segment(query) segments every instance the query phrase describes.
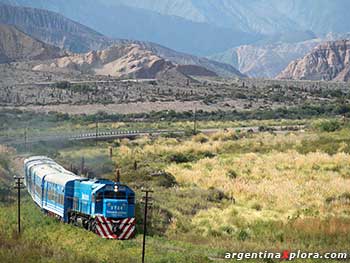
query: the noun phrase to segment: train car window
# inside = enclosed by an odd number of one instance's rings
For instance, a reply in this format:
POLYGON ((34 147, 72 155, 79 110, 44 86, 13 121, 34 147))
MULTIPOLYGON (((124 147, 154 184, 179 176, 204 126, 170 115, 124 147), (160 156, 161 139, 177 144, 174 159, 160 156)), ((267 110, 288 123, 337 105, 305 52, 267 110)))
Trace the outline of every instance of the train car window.
POLYGON ((50 185, 48 190, 49 192, 49 198, 47 199, 52 200, 52 190, 50 185))
POLYGON ((61 194, 59 194, 59 204, 63 205, 63 195, 61 194))
POLYGON ((47 194, 47 199, 50 200, 51 200, 51 190, 48 184, 47 188, 48 196, 47 194))

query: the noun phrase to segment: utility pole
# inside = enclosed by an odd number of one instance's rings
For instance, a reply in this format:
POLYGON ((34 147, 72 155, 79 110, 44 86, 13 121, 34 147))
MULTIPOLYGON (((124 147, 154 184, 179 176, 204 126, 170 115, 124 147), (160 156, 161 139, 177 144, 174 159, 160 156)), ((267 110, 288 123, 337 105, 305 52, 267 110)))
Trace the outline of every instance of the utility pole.
POLYGON ((150 193, 154 193, 153 192, 152 190, 143 190, 141 191, 145 193, 145 195, 142 199, 141 203, 145 205, 144 216, 143 235, 143 239, 142 256, 142 263, 146 262, 145 261, 145 251, 146 243, 147 225, 147 216, 148 206, 150 206, 152 205, 151 198, 149 195, 150 193))
POLYGON ((95 137, 96 143, 96 147, 98 143, 98 122, 96 119, 96 139, 95 137))
POLYGON ((24 179, 24 177, 16 176, 14 176, 15 181, 16 180, 14 189, 17 189, 18 205, 18 233, 19 235, 21 231, 20 216, 20 196, 21 198, 20 192, 24 187, 22 180, 24 179))

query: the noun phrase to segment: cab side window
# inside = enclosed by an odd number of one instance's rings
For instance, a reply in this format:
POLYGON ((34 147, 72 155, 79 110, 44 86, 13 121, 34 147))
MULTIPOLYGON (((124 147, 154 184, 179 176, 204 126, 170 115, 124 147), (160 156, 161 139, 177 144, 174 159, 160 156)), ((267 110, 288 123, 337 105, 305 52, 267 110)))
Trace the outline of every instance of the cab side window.
POLYGON ((96 198, 96 202, 101 202, 103 199, 103 193, 101 192, 97 194, 96 198))

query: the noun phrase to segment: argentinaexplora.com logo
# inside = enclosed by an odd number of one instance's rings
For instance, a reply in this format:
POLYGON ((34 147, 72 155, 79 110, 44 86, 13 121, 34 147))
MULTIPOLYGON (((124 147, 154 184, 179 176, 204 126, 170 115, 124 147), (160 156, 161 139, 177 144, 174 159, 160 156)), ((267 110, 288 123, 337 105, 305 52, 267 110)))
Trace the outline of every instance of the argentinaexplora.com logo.
POLYGON ((234 259, 238 261, 246 260, 263 259, 277 259, 290 261, 298 259, 322 259, 339 260, 343 260, 350 259, 350 254, 345 252, 327 252, 323 253, 315 252, 304 252, 300 250, 294 251, 285 250, 281 252, 270 252, 266 251, 262 252, 238 252, 228 253, 230 252, 225 253, 225 259, 234 259))

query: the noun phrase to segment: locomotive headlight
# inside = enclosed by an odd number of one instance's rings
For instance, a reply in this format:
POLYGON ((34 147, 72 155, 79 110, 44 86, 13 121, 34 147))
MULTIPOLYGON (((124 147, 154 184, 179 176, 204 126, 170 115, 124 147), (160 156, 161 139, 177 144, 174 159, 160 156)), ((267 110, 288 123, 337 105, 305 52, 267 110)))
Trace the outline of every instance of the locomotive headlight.
POLYGON ((114 191, 117 192, 119 191, 118 185, 115 185, 114 187, 114 191))

